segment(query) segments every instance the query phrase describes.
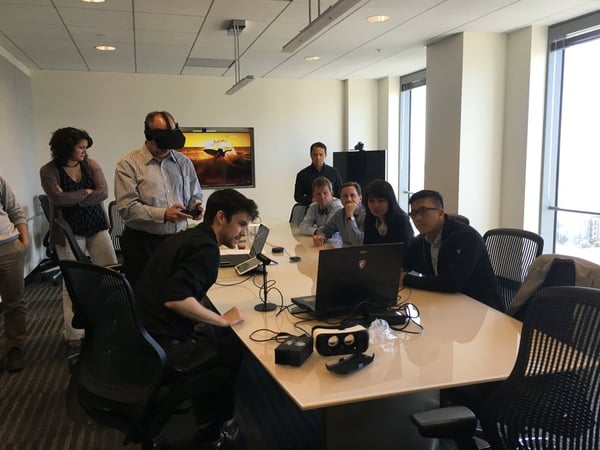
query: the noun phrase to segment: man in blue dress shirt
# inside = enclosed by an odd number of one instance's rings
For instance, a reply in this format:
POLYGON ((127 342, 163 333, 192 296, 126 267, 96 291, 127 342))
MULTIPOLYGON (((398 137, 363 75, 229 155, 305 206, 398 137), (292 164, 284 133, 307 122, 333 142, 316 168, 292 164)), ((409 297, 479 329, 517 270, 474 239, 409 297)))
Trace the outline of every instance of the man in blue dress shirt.
POLYGON ((342 186, 341 193, 341 200, 344 207, 337 211, 324 227, 320 228, 313 236, 313 241, 316 246, 321 246, 338 231, 344 245, 359 245, 362 243, 364 234, 364 224, 366 212, 362 203, 361 186, 356 182, 347 182, 342 186))

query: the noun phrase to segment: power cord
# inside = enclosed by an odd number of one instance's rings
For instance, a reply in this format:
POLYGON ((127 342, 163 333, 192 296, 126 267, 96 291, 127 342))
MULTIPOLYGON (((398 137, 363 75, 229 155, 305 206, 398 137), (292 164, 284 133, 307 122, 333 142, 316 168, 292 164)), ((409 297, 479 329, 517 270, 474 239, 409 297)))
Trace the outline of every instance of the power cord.
POLYGON ((244 283, 250 279, 254 276, 254 277, 256 276, 251 274, 244 277, 244 278, 239 281, 237 281, 230 283, 215 282, 214 284, 219 286, 223 286, 225 287, 230 286, 234 286, 239 285, 244 283))
MULTIPOLYGON (((417 306, 410 302, 406 301, 400 304, 396 307, 390 309, 397 311, 408 319, 404 325, 394 325, 390 324, 390 328, 396 331, 401 331, 405 333, 412 334, 422 334, 424 327, 415 320, 420 317, 420 312, 417 306), (417 329, 416 331, 407 329, 412 323, 417 329)), ((408 298, 406 299, 410 298, 410 293, 408 298)))
POLYGON ((264 342, 274 341, 278 343, 284 342, 288 337, 292 336, 291 333, 285 332, 279 332, 266 328, 262 328, 254 331, 248 336, 252 341, 261 343, 264 342), (262 332, 263 333, 270 333, 272 336, 261 338, 254 337, 255 335, 262 332))
POLYGON ((252 282, 254 286, 258 288, 259 298, 261 301, 265 301, 265 297, 269 299, 269 294, 272 290, 279 294, 280 302, 279 309, 283 308, 284 298, 283 300, 283 295, 279 288, 275 287, 276 285, 276 281, 272 279, 267 281, 265 286, 262 282, 258 284, 257 280, 258 274, 252 275, 252 282))

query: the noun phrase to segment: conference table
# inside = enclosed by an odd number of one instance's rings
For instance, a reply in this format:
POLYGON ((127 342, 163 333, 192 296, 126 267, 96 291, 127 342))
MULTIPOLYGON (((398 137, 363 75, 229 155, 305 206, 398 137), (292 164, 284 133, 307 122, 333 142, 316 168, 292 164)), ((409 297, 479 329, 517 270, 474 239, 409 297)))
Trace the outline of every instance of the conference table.
MULTIPOLYGON (((423 444, 419 447, 415 444, 405 445, 409 437, 415 441, 416 430, 408 423, 410 413, 434 406, 425 394, 452 387, 502 380, 508 376, 515 362, 522 323, 465 295, 441 293, 405 288, 399 291, 399 303, 409 302, 417 306, 422 333, 414 323, 406 329, 419 333, 413 334, 398 331, 383 345, 371 344, 365 353, 376 356, 370 365, 349 375, 337 375, 327 370, 325 364, 337 361, 341 356, 324 357, 315 352, 299 367, 275 364, 275 341, 257 342, 250 337, 253 332, 263 329, 300 335, 303 329, 309 333, 316 322, 302 322, 295 328, 299 318, 286 311, 257 312, 253 307, 260 303, 259 288, 263 282, 263 276, 238 276, 232 268, 221 268, 217 283, 208 292, 209 299, 219 311, 223 312, 235 305, 243 308, 245 320, 233 327, 236 334, 273 378, 303 411, 322 407, 324 414, 325 449, 375 448, 383 450, 405 448, 433 448, 431 442, 418 438, 423 444)), ((282 221, 263 221, 270 233, 263 253, 278 264, 267 265, 267 278, 270 284, 267 301, 280 305, 289 305, 291 297, 315 294, 318 257, 320 251, 332 246, 315 247, 310 236, 299 236, 297 226, 282 221), (272 254, 272 247, 284 247, 284 253, 272 254), (300 256, 300 262, 290 262, 290 256, 300 256)), ((256 332, 254 338, 271 337, 268 332, 256 332)))

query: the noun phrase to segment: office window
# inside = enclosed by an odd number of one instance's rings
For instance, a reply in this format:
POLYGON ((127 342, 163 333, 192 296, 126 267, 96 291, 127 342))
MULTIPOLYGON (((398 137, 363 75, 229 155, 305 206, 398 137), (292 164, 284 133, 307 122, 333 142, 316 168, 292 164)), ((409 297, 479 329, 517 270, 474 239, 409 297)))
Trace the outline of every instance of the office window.
POLYGON ((426 87, 425 70, 423 70, 400 78, 401 91, 400 100, 400 133, 399 182, 399 203, 407 211, 409 194, 424 189, 425 140, 425 127, 426 87))
POLYGON ((577 256, 600 263, 600 200, 598 185, 598 168, 600 164, 600 129, 597 111, 600 101, 600 13, 598 12, 552 26, 549 30, 548 84, 547 89, 541 222, 541 232, 545 240, 545 251, 577 256))

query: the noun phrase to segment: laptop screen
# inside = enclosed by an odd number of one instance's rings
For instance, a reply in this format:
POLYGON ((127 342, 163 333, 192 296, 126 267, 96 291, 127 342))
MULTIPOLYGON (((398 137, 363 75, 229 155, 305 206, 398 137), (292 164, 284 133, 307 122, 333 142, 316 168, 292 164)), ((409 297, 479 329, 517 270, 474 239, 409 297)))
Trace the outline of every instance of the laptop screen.
POLYGON ((249 253, 250 257, 256 257, 263 249, 267 239, 269 233, 269 229, 265 225, 261 224, 258 229, 254 240, 249 253))
POLYGON ((396 303, 405 247, 402 242, 392 244, 382 244, 347 247, 320 251, 319 256, 315 311, 320 312, 330 312, 353 309, 362 303, 385 307, 396 303))

